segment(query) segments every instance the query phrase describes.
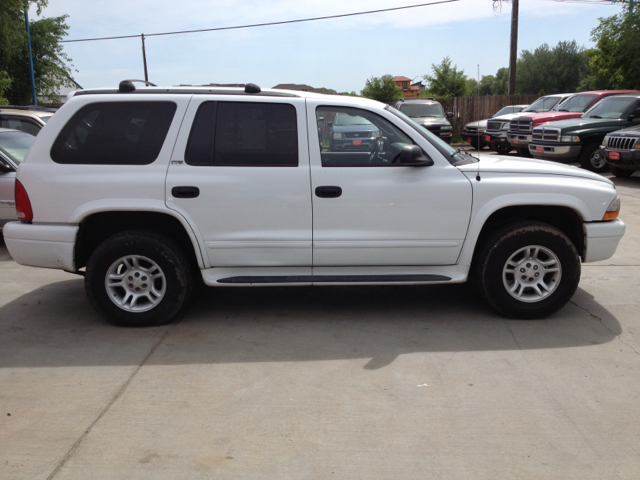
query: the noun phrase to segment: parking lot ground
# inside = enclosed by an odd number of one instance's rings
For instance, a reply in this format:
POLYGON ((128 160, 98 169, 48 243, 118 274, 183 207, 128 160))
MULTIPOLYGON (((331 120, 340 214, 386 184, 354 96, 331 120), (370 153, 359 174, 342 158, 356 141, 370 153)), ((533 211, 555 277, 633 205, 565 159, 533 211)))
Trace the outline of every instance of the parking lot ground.
POLYGON ((627 232, 613 259, 583 266, 580 286, 570 304, 547 320, 509 321, 488 308, 469 286, 208 289, 180 322, 159 328, 133 329, 112 327, 93 312, 84 294, 82 278, 68 273, 18 266, 0 242, 0 479, 109 479, 300 478, 423 479, 427 478, 632 479, 640 478, 640 217, 640 177, 614 179, 621 195, 627 232))

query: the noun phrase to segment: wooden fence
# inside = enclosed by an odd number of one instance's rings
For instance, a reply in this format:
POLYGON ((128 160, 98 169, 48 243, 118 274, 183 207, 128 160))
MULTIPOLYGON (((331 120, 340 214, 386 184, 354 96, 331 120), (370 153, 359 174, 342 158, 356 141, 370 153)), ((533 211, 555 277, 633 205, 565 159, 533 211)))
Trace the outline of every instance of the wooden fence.
POLYGON ((509 105, 529 104, 536 100, 541 95, 528 95, 513 95, 457 97, 452 97, 448 99, 438 99, 442 105, 445 112, 454 112, 454 118, 450 120, 453 127, 454 134, 460 134, 464 125, 470 122, 489 118, 502 108, 509 105))

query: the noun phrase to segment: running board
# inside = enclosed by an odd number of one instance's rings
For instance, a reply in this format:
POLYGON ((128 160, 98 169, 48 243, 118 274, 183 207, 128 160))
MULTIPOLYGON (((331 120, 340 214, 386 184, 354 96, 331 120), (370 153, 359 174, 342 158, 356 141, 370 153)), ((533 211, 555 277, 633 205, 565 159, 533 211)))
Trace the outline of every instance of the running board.
POLYGON ((299 283, 312 284, 323 283, 344 284, 355 283, 364 284, 387 283, 439 283, 450 282, 452 279, 448 276, 424 274, 426 275, 325 275, 293 276, 240 276, 217 279, 217 283, 226 284, 292 284, 299 283))
POLYGON ((274 286, 349 285, 413 284, 463 283, 467 280, 469 267, 461 265, 448 265, 446 266, 380 266, 358 267, 220 267, 201 270, 202 277, 205 284, 209 286, 231 287, 236 286, 274 286))

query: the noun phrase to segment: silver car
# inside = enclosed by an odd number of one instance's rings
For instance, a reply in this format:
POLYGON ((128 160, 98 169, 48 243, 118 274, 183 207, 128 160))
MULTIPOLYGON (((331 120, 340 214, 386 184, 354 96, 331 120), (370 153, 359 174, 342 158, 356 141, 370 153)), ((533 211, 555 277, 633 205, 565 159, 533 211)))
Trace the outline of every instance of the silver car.
POLYGON ((18 166, 23 160, 29 148, 35 139, 35 136, 18 130, 12 129, 0 128, 0 228, 9 221, 13 221, 17 220, 14 195, 15 173, 18 166))

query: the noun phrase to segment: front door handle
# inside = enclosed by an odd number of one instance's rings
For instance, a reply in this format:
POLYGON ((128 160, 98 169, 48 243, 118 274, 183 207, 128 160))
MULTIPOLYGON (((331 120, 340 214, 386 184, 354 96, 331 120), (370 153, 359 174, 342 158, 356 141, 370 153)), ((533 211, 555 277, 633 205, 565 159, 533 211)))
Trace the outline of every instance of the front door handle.
POLYGON ((315 189, 316 196, 323 198, 336 198, 341 196, 342 192, 341 187, 337 186, 320 186, 315 189))
POLYGON ((199 188, 194 186, 177 186, 172 188, 171 192, 173 197, 178 198, 195 198, 199 196, 199 188))

